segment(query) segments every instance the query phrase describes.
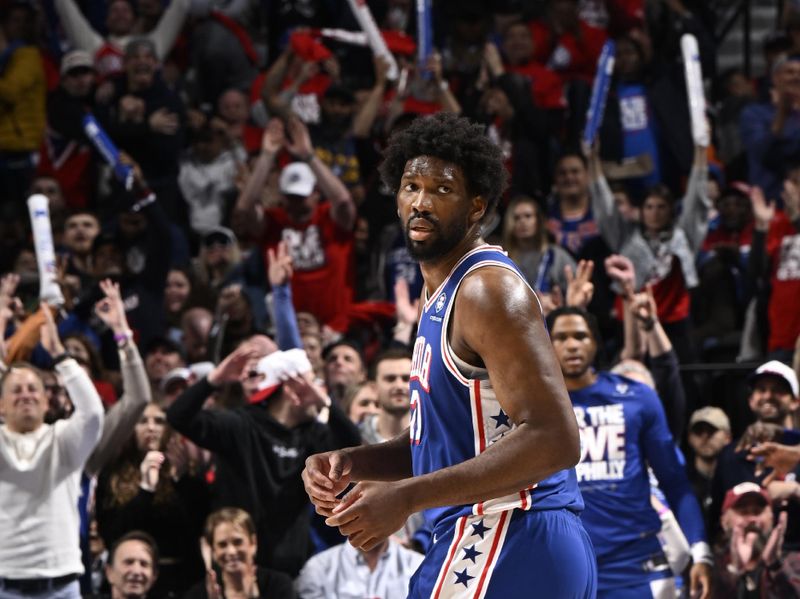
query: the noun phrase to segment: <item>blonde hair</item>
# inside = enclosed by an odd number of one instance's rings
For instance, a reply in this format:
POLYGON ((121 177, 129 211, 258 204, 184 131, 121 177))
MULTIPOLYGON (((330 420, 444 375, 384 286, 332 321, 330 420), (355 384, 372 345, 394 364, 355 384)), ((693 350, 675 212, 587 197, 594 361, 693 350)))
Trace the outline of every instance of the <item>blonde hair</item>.
POLYGON ((248 537, 252 537, 256 535, 256 531, 254 523, 249 513, 239 508, 231 507, 227 507, 218 510, 209 515, 205 522, 204 536, 209 545, 213 546, 214 533, 217 527, 224 522, 240 528, 246 533, 248 537))

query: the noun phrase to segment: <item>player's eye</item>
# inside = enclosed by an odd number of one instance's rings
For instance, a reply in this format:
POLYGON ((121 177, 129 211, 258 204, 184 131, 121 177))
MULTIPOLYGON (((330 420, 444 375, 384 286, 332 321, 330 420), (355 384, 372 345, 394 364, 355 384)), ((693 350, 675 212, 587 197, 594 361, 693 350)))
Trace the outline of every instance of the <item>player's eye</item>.
POLYGON ((441 193, 445 194, 450 193, 451 190, 452 189, 447 186, 442 185, 438 187, 438 192, 441 193))

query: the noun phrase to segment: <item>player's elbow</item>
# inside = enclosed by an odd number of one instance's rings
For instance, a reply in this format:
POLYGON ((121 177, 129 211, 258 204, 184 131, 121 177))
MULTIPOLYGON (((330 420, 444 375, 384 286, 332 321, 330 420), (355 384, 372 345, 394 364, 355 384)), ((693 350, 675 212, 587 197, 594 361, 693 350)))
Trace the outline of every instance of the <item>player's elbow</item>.
POLYGON ((574 467, 580 461, 580 439, 577 425, 575 420, 565 419, 561 426, 553 433, 554 441, 553 445, 558 449, 554 458, 557 463, 553 465, 555 471, 567 469, 574 467))

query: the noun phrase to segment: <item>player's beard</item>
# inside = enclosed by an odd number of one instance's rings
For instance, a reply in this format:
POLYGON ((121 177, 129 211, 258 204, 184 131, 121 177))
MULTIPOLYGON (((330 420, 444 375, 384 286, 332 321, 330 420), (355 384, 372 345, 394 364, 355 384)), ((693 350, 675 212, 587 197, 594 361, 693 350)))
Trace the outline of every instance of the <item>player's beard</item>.
POLYGON ((466 237, 468 228, 466 222, 456 219, 447 227, 442 227, 439 220, 431 217, 424 217, 431 228, 431 234, 425 241, 415 241, 409 237, 411 222, 416 217, 412 217, 404 226, 404 237, 406 245, 412 258, 419 262, 424 262, 438 259, 452 250, 466 237))

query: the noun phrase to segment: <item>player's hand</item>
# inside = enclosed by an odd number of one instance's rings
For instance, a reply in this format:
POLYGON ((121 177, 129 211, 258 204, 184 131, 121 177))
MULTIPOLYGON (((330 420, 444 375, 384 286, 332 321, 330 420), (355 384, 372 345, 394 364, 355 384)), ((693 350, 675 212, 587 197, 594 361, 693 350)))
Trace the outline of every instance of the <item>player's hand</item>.
POLYGON ((315 506, 317 513, 327 517, 333 515, 333 510, 339 503, 337 496, 351 483, 352 460, 346 452, 338 450, 313 455, 307 458, 305 468, 301 475, 307 493, 311 501, 315 506))
POLYGON ((773 468, 779 475, 785 475, 794 470, 800 463, 800 447, 789 446, 769 441, 751 447, 747 459, 751 461, 760 462, 762 467, 766 467, 773 468))
POLYGON ((710 599, 712 590, 711 583, 712 570, 710 565, 705 563, 700 562, 693 565, 690 571, 690 596, 694 599, 710 599))
POLYGON ((351 545, 364 551, 369 551, 397 531, 402 528, 408 517, 412 512, 411 503, 403 486, 394 483, 368 481, 359 483, 344 496, 338 506, 334 507, 334 514, 326 520, 326 524, 338 527, 341 534, 347 536, 351 545))

